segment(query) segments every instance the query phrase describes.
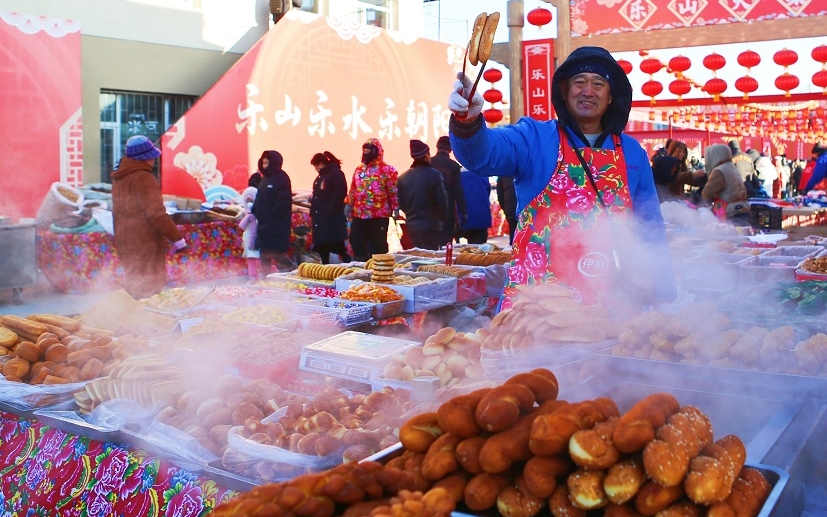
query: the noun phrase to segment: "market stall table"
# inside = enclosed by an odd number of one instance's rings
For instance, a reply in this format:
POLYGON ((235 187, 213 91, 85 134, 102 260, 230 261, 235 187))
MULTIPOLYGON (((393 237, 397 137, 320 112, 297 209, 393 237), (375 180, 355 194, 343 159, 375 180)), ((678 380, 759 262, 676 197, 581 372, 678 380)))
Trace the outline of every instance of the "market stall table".
POLYGON ((0 412, 0 510, 3 515, 48 515, 101 517, 110 515, 153 516, 196 516, 210 511, 219 504, 236 496, 236 492, 219 486, 213 481, 177 467, 166 461, 148 457, 117 444, 100 442, 67 433, 9 413, 0 412))
POLYGON ((782 228, 786 228, 796 226, 800 227, 815 226, 819 226, 827 224, 827 208, 819 207, 782 207, 782 228))
MULTIPOLYGON (((62 292, 80 292, 95 289, 114 289, 122 285, 123 270, 119 262, 115 248, 113 236, 103 232, 73 233, 56 233, 42 230, 37 236, 37 264, 49 282, 62 292)), ((178 254, 170 253, 167 258, 167 276, 171 285, 178 286, 221 278, 248 274, 246 260, 242 258, 243 246, 241 229, 236 221, 210 221, 198 224, 183 224, 179 226, 189 246, 178 254)), ((309 227, 309 216, 305 213, 295 212, 293 216, 292 228, 309 227)), ((304 246, 309 246, 309 236, 300 238, 293 234, 290 241, 304 246)))

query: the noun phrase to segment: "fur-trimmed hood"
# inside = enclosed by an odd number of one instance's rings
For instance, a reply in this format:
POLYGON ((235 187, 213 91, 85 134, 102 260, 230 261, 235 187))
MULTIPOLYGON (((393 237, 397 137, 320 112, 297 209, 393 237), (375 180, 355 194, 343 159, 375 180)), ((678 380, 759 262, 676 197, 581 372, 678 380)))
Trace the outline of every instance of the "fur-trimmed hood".
POLYGON ((604 135, 610 133, 618 135, 624 130, 627 124, 632 104, 632 87, 624 71, 608 51, 600 47, 586 46, 575 49, 555 71, 552 83, 552 103, 555 109, 559 123, 585 140, 576 122, 571 118, 560 88, 560 83, 570 72, 575 65, 584 61, 596 61, 606 67, 612 75, 614 86, 611 92, 612 100, 601 120, 604 135))

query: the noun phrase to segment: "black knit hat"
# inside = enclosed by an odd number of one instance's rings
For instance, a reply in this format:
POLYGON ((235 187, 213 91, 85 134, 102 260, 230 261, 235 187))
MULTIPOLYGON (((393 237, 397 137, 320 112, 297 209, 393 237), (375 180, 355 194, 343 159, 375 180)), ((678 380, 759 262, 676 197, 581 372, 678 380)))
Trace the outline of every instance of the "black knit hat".
POLYGON ((820 143, 816 143, 813 148, 812 150, 812 154, 820 155, 821 154, 826 151, 827 151, 827 147, 826 147, 820 143))
POLYGON ((410 140, 410 154, 413 159, 421 158, 430 154, 430 149, 428 145, 423 142, 419 140, 410 140))

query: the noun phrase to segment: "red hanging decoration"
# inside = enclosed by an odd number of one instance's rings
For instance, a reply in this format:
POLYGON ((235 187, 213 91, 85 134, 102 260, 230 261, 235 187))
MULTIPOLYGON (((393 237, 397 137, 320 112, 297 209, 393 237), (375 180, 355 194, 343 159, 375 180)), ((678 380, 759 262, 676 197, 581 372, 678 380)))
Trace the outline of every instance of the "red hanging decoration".
POLYGON ((682 102, 682 96, 687 94, 691 91, 691 87, 690 82, 686 80, 681 78, 673 81, 669 84, 669 91, 673 94, 677 96, 678 102, 682 102))
POLYGON ((492 103, 501 102, 503 98, 502 92, 496 89, 492 88, 484 92, 483 97, 486 101, 492 103))
POLYGON ((553 17, 551 11, 542 7, 538 7, 530 11, 527 15, 527 21, 532 25, 537 26, 540 28, 545 25, 551 22, 553 17))
POLYGON ((656 102, 654 97, 663 91, 663 85, 659 82, 654 80, 652 76, 663 68, 664 65, 657 58, 647 58, 642 61, 640 65, 640 70, 649 75, 650 79, 643 84, 641 88, 641 93, 650 97, 650 105, 654 106, 656 102))
POLYGON ((713 100, 717 102, 720 100, 720 95, 726 91, 727 83, 716 76, 716 71, 722 69, 726 64, 726 60, 722 55, 715 53, 703 57, 703 66, 713 72, 713 78, 707 81, 702 89, 713 96, 713 100))
POLYGON ((776 78, 775 83, 776 88, 785 92, 785 97, 791 97, 790 91, 798 87, 800 81, 797 76, 788 73, 784 73, 784 74, 776 78))
POLYGON ((827 69, 827 45, 821 45, 812 49, 811 55, 812 59, 822 64, 823 69, 827 69))
POLYGON ((641 71, 647 74, 651 75, 656 73, 663 68, 663 64, 658 59, 654 58, 647 58, 641 62, 640 67, 641 71))
POLYGON ((739 64, 747 69, 746 75, 736 80, 735 85, 736 89, 743 93, 743 99, 748 101, 749 94, 755 92, 758 87, 757 81, 749 75, 751 68, 760 64, 761 58, 759 54, 751 50, 747 50, 739 54, 737 60, 739 64))
POLYGON ((494 108, 490 108, 483 111, 483 116, 486 122, 493 124, 498 122, 503 119, 503 114, 501 110, 494 108))
POLYGON ((668 66, 670 70, 677 73, 678 78, 682 77, 683 72, 686 72, 691 66, 691 60, 687 57, 679 55, 670 59, 668 66))
POLYGON ((785 48, 775 53, 773 57, 774 62, 779 65, 784 67, 785 69, 798 61, 798 56, 796 52, 785 48))
POLYGON ((749 94, 755 92, 758 88, 758 84, 757 80, 750 76, 746 75, 737 79, 735 83, 735 88, 739 91, 743 93, 743 99, 746 100, 749 98, 749 94))
POLYGON ((703 90, 712 95, 713 95, 713 99, 717 102, 725 91, 727 87, 727 83, 723 80, 719 78, 715 77, 706 82, 704 86, 703 90))
POLYGON ((486 69, 483 75, 484 79, 489 82, 494 83, 502 79, 503 73, 498 69, 494 68, 486 69))
POLYGON ((747 50, 739 54, 737 60, 740 65, 748 69, 748 73, 750 68, 757 66, 761 62, 761 58, 759 54, 751 50, 747 50))
POLYGON ((633 67, 632 63, 626 60, 621 59, 617 61, 624 73, 628 75, 628 74, 632 72, 633 68, 633 67))
POLYGON ((714 72, 723 68, 726 64, 726 60, 721 54, 714 53, 704 57, 703 62, 704 67, 714 72))
POLYGON ((641 90, 643 94, 651 98, 650 105, 655 105, 656 102, 654 98, 663 91, 663 85, 657 81, 651 80, 647 81, 642 85, 641 90))
POLYGON ((815 73, 812 78, 813 84, 821 88, 823 95, 827 95, 827 69, 815 73))

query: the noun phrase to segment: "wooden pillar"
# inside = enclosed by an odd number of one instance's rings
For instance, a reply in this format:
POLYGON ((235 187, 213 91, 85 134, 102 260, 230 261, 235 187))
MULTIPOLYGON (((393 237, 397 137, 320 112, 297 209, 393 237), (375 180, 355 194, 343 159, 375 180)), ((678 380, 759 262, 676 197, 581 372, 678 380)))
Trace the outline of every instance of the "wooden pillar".
POLYGON ((510 123, 516 123, 519 118, 524 115, 523 110, 523 80, 522 49, 524 18, 524 0, 508 0, 507 7, 507 22, 509 29, 508 66, 510 73, 510 104, 509 109, 510 123))

